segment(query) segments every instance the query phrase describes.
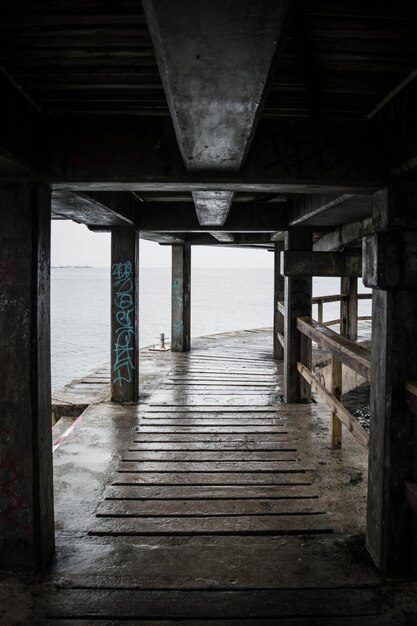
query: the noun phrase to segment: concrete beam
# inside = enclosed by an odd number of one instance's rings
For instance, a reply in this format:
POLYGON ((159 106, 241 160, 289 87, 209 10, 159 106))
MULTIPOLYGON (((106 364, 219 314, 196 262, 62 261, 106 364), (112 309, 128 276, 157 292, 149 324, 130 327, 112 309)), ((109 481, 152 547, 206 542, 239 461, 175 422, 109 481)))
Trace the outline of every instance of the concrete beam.
POLYGON ((215 231, 210 231, 210 235, 212 236, 218 241, 222 243, 233 243, 235 240, 233 235, 229 233, 225 232, 215 231))
POLYGON ((281 273, 286 276, 315 276, 338 277, 345 276, 354 277, 358 277, 362 276, 362 259, 361 252, 316 252, 289 250, 281 253, 281 273))
POLYGON ((373 228, 372 218, 368 218, 358 222, 349 223, 323 235, 313 244, 313 251, 318 252, 328 252, 341 250, 346 246, 365 237, 373 232, 373 228))
POLYGON ((363 194, 352 194, 347 193, 340 195, 309 195, 299 196, 294 199, 288 213, 289 225, 294 226, 335 226, 363 218, 370 217, 372 213, 372 196, 363 194))
POLYGON ((136 205, 140 204, 128 192, 107 192, 95 193, 54 191, 52 195, 52 219, 57 218, 68 219, 73 221, 91 226, 99 226, 120 227, 133 225, 133 216, 137 210, 136 205))
POLYGON ((54 203, 53 216, 65 217, 93 227, 129 226, 133 225, 143 233, 148 232, 182 233, 187 232, 272 232, 278 228, 287 228, 286 203, 234 203, 225 224, 216 228, 200 225, 191 202, 138 202, 129 192, 54 192, 54 203))
POLYGON ((144 0, 143 4, 182 157, 188 170, 237 171, 241 166, 255 125, 272 61, 286 21, 290 4, 289 0, 242 0, 238 3, 228 0, 213 0, 209 2, 183 0, 179 3, 168 0, 144 0))
POLYGON ((201 191, 197 192, 192 192, 193 199, 195 204, 195 208, 199 224, 203 226, 223 226, 228 217, 234 194, 233 192, 215 191, 201 191))
POLYGON ((66 120, 65 124, 50 119, 42 144, 43 152, 39 164, 39 172, 50 182, 54 189, 78 191, 96 190, 179 191, 238 191, 282 193, 357 193, 372 193, 387 183, 386 150, 383 130, 377 122, 316 122, 308 120, 290 120, 268 119, 260 120, 245 163, 239 172, 187 172, 180 155, 170 120, 157 118, 124 117, 115 119, 79 118, 66 120))

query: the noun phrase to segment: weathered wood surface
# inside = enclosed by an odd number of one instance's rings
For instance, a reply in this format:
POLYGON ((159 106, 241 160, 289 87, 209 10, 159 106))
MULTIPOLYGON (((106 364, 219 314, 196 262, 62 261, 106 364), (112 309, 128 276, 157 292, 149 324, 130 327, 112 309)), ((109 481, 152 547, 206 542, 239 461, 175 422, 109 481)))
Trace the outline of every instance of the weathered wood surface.
POLYGON ((359 423, 339 401, 320 383, 319 379, 306 368, 303 364, 299 363, 298 366, 298 370, 303 377, 309 382, 314 389, 325 401, 331 409, 334 416, 342 422, 364 447, 368 447, 369 439, 369 435, 368 434, 359 423))
MULTIPOLYGON (((357 278, 345 277, 341 277, 341 291, 347 296, 341 301, 340 310, 341 314, 340 331, 341 335, 342 335, 353 341, 357 341, 358 327, 358 282, 357 278)), ((360 294, 366 296, 370 297, 370 294, 360 294)))
POLYGON ((329 351, 343 363, 368 380, 371 380, 370 351, 362 346, 358 345, 333 331, 325 326, 320 324, 311 318, 298 318, 297 325, 298 330, 317 343, 321 349, 329 351))
MULTIPOLYGON (((222 356, 226 353, 234 359, 252 344, 253 371, 269 376, 271 399, 282 384, 282 364, 272 359, 272 338, 270 330, 262 335, 241 335, 195 348, 186 358, 180 354, 151 354, 156 363, 172 358, 172 373, 160 375, 161 383, 144 403, 136 406, 107 404, 89 408, 85 415, 85 435, 81 427, 73 434, 84 441, 69 442, 58 450, 56 480, 66 499, 58 505, 59 548, 55 573, 58 587, 47 591, 43 612, 46 626, 58 620, 76 625, 82 617, 86 624, 100 615, 100 622, 165 622, 188 619, 188 623, 256 623, 281 621, 312 626, 318 622, 335 624, 349 617, 355 626, 364 624, 364 615, 381 617, 379 582, 367 563, 353 555, 340 530, 348 518, 353 519, 351 510, 339 511, 341 500, 352 502, 349 483, 353 468, 348 445, 340 495, 327 481, 334 481, 339 461, 329 456, 327 442, 322 441, 322 426, 328 427, 330 413, 320 405, 283 405, 279 399, 266 407, 262 404, 229 406, 221 403, 215 406, 188 405, 187 371, 191 369, 194 380, 204 368, 202 354, 210 368, 225 375, 222 356), (262 589, 287 602, 281 592, 286 589, 293 597, 294 608, 272 606, 262 589), (134 605, 122 605, 118 592, 129 591, 134 605), (172 395, 171 407, 160 405, 160 395, 172 395), (78 456, 84 445, 83 463, 73 466, 74 451, 78 456), (321 425, 318 439, 313 426, 319 418, 321 425), (101 592, 107 598, 104 606, 99 605, 101 592), (241 606, 239 591, 248 598, 241 606), (92 455, 91 437, 98 455, 92 455), (95 469, 85 475, 85 465, 95 469), (102 475, 102 461, 109 466, 102 475), (238 428, 248 432, 233 432, 238 428)), ((214 387, 206 389, 211 402, 220 392, 214 387)), ((235 363, 235 376, 242 365, 235 363)))

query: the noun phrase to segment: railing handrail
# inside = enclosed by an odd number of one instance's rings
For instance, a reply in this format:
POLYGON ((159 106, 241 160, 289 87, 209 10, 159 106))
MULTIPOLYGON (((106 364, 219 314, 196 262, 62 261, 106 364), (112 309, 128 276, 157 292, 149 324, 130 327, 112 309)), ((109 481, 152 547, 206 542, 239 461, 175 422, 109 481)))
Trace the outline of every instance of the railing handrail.
MULTIPOLYGON (((349 296, 346 294, 331 294, 333 295, 314 296, 311 303, 316 304, 320 302, 326 303, 327 302, 336 302, 342 300, 346 300, 349 296)), ((372 299, 372 293, 357 293, 357 299, 360 300, 372 299)))
POLYGON ((297 322, 297 329, 311 340, 317 342, 320 348, 330 352, 331 356, 330 378, 331 376, 330 391, 304 363, 298 362, 297 367, 300 374, 327 404, 332 411, 332 425, 331 429, 332 447, 339 448, 342 442, 341 429, 342 422, 363 446, 368 447, 369 435, 359 422, 343 405, 340 401, 341 387, 342 364, 346 365, 369 381, 371 377, 371 364, 370 351, 362 346, 333 331, 326 326, 309 317, 298 317, 297 322))
POLYGON ((319 347, 331 353, 335 356, 343 363, 365 378, 370 382, 371 376, 371 358, 370 350, 346 338, 316 321, 310 317, 297 318, 297 329, 311 339, 318 343, 319 347))

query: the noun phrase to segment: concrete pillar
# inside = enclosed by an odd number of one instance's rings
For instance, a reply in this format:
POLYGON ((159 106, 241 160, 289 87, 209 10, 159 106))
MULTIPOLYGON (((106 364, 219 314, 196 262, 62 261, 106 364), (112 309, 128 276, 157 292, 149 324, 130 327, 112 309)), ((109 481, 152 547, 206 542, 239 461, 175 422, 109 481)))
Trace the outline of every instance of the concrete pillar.
MULTIPOLYGON (((297 317, 311 316, 312 308, 312 280, 311 275, 305 276, 285 276, 284 286, 285 298, 285 309, 284 332, 285 339, 284 360, 284 395, 286 403, 310 402, 311 389, 307 382, 300 376, 297 370, 297 361, 303 362, 307 367, 311 368, 311 341, 297 330, 296 325, 297 317)), ((312 238, 311 233, 304 231, 291 231, 286 234, 285 251, 311 251, 312 245, 312 238)))
POLYGON ((273 357, 278 360, 283 360, 284 356, 283 347, 279 339, 279 336, 283 337, 284 333, 284 317, 278 307, 278 303, 284 304, 284 278, 280 272, 280 256, 282 248, 282 244, 276 242, 274 248, 274 309, 273 332, 273 357))
POLYGON ((18 184, 1 183, 0 188, 0 388, 0 569, 43 569, 48 565, 54 550, 53 480, 52 463, 50 353, 50 209, 51 195, 48 187, 23 182, 18 184))
POLYGON ((373 314, 371 361, 372 372, 371 389, 371 423, 369 449, 368 503, 366 540, 367 548, 375 563, 383 571, 390 574, 411 573, 415 567, 415 541, 416 519, 406 501, 404 481, 416 481, 417 447, 415 437, 415 418, 407 407, 405 382, 417 380, 417 238, 416 208, 417 204, 417 187, 387 189, 377 193, 374 200, 374 226, 377 233, 365 239, 364 250, 365 285, 373 288, 372 316, 373 314))
POLYGON ((188 245, 172 245, 172 303, 171 326, 171 350, 175 352, 185 352, 190 350, 190 338, 191 330, 190 326, 191 318, 191 303, 190 299, 191 287, 191 247, 188 245))
POLYGON ((341 277, 341 293, 348 296, 347 300, 341 302, 341 334, 351 340, 356 342, 357 336, 358 312, 358 279, 355 277, 341 277))
POLYGON ((139 394, 139 320, 138 316, 139 308, 139 235, 134 229, 113 229, 112 234, 111 255, 111 399, 118 402, 134 402, 138 400, 139 394))

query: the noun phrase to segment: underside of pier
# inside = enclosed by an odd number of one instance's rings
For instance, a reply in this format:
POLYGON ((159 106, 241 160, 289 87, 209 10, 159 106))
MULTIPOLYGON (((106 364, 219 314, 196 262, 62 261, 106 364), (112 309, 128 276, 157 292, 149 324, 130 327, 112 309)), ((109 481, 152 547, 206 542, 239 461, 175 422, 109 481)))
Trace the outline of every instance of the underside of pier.
MULTIPOLYGON (((338 545, 328 534, 365 532, 364 552, 381 576, 413 576, 416 572, 417 466, 415 424, 417 409, 417 49, 416 45, 417 7, 415 1, 243 0, 82 0, 13 0, 0 5, 0 505, 0 569, 20 571, 48 571, 55 549, 55 524, 68 541, 56 554, 55 570, 62 581, 67 560, 69 588, 53 596, 43 615, 60 622, 97 618, 110 621, 225 620, 293 619, 347 623, 350 615, 388 615, 381 586, 367 565, 362 578, 344 539, 338 545), (50 349, 50 219, 71 219, 95 230, 112 232, 110 403, 86 414, 90 442, 66 443, 57 454, 57 495, 54 503, 51 428, 50 349), (262 333, 242 348, 231 339, 230 354, 190 345, 191 251, 193 245, 252 247, 274 253, 273 333, 270 347, 262 333), (172 246, 172 354, 160 353, 172 365, 171 378, 158 386, 146 402, 140 397, 141 369, 139 323, 139 247, 141 238, 172 246), (327 461, 317 474, 341 485, 352 445, 366 452, 367 479, 365 521, 347 528, 323 488, 317 500, 310 474, 320 463, 322 430, 314 421, 330 408, 327 461), (106 437, 111 437, 114 454, 96 488, 81 480, 88 520, 79 504, 80 519, 66 531, 60 525, 65 506, 64 469, 70 444, 79 450, 79 471, 104 462, 106 437), (356 381, 370 383, 370 428, 367 432, 341 402, 349 370, 356 381), (323 301, 312 298, 312 276, 340 277, 340 320, 323 321, 323 301), (372 291, 372 347, 357 342, 359 277, 372 291), (82 563, 82 552, 94 553, 104 577, 96 583, 82 563), (325 367, 317 368, 311 353, 316 345, 328 355, 325 367), (305 474, 304 481, 292 483, 295 467, 305 474), (212 462, 220 467, 213 484, 212 462), (220 362, 229 394, 223 390, 220 362), (116 482, 109 477, 111 466, 118 475, 116 482), (151 569, 151 551, 159 567, 151 569), (281 471, 286 481, 274 483, 281 471)), ((342 491, 355 510, 355 484, 342 491)))

